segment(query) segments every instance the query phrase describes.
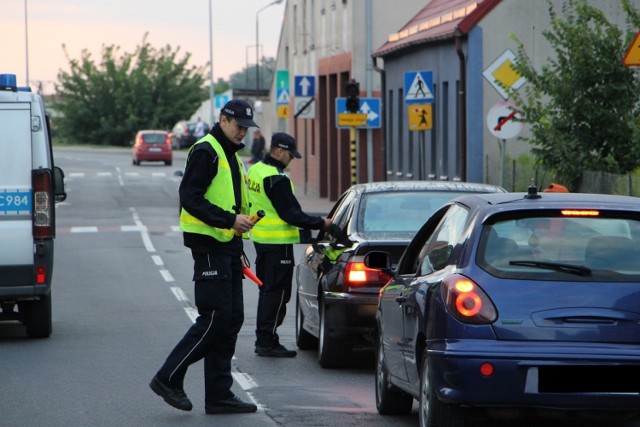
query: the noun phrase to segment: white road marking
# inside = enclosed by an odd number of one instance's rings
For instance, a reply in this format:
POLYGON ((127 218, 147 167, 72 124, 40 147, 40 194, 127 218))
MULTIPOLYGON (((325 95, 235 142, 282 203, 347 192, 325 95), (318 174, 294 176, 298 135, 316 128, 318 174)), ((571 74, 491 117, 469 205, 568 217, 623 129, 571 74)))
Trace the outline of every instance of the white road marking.
POLYGON ((173 277, 169 271, 165 269, 160 269, 159 271, 160 273, 163 277, 166 282, 173 282, 175 281, 173 277))
POLYGON ((199 315, 196 308, 190 307, 184 307, 184 309, 189 318, 191 319, 192 323, 195 323, 196 320, 199 315))
POLYGON ((85 227, 71 227, 70 232, 75 233, 90 233, 97 232, 98 228, 94 226, 89 226, 85 227))
POLYGON ((178 301, 185 302, 189 302, 188 298, 182 289, 179 287, 172 286, 170 289, 178 301))
POLYGON ((152 257, 151 257, 156 266, 162 266, 164 265, 163 261, 161 257, 157 255, 152 255, 152 257))

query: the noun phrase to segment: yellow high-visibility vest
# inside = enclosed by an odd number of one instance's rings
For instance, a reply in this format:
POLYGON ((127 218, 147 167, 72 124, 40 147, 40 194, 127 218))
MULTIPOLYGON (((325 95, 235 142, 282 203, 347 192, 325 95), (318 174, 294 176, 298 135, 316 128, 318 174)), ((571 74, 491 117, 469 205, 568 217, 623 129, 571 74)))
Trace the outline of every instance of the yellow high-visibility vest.
MULTIPOLYGON (((249 234, 252 241, 259 243, 275 244, 290 243, 300 243, 300 234, 297 227, 289 224, 280 218, 271 201, 264 191, 263 184, 265 178, 272 176, 280 175, 280 171, 275 167, 262 162, 258 162, 250 168, 247 174, 249 188, 250 216, 259 210, 263 210, 266 214, 260 221, 255 224, 249 234)), ((291 182, 292 193, 294 191, 293 182, 291 182)))
MULTIPOLYGON (((225 153, 221 145, 212 135, 208 134, 195 143, 190 149, 189 154, 199 143, 209 143, 215 151, 218 157, 218 170, 216 175, 208 187, 204 195, 205 199, 223 209, 230 212, 234 212, 235 201, 231 169, 225 153)), ((198 219, 182 208, 180 215, 180 229, 187 232, 207 235, 212 237, 221 242, 228 242, 234 237, 234 229, 225 229, 213 227, 198 219)), ((245 180, 244 168, 241 160, 237 153, 234 156, 239 166, 241 177, 241 213, 246 215, 249 209, 248 204, 248 198, 245 180)))

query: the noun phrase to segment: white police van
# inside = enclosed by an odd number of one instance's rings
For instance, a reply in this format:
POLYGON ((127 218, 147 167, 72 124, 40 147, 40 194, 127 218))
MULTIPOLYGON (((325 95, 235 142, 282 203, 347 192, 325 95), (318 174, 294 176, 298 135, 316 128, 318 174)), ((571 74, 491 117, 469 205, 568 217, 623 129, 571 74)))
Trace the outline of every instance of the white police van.
POLYGON ((54 166, 48 116, 46 116, 42 98, 27 88, 18 88, 14 74, 0 74, 0 321, 19 321, 25 324, 27 336, 35 338, 48 337, 52 333, 51 282, 53 267, 55 227, 55 202, 62 201, 66 198, 63 170, 54 166))

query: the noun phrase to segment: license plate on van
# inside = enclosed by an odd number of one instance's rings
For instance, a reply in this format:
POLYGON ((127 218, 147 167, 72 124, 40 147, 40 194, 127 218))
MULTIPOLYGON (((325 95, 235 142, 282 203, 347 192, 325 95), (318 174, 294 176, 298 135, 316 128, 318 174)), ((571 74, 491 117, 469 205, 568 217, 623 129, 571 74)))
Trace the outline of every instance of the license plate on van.
POLYGON ((0 190, 0 213, 9 214, 15 213, 16 214, 24 212, 31 212, 32 207, 31 196, 31 192, 27 191, 15 190, 17 191, 0 190))

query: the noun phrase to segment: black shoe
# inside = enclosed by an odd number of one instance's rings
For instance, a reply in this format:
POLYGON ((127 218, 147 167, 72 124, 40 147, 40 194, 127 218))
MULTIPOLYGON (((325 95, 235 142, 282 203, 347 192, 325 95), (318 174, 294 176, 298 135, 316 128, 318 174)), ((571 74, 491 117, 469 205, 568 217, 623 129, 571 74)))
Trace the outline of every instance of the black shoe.
POLYGON ((293 350, 289 350, 279 343, 278 345, 267 347, 256 346, 255 351, 259 356, 266 357, 278 357, 291 358, 296 356, 297 352, 293 350))
POLYGON ((205 410, 206 414, 215 414, 238 413, 249 413, 257 411, 257 407, 255 404, 241 401, 236 395, 229 398, 205 405, 205 410))
POLYGON ((155 393, 163 398, 166 403, 178 409, 186 411, 192 411, 193 406, 183 389, 171 388, 163 383, 155 376, 150 383, 150 387, 155 393))

